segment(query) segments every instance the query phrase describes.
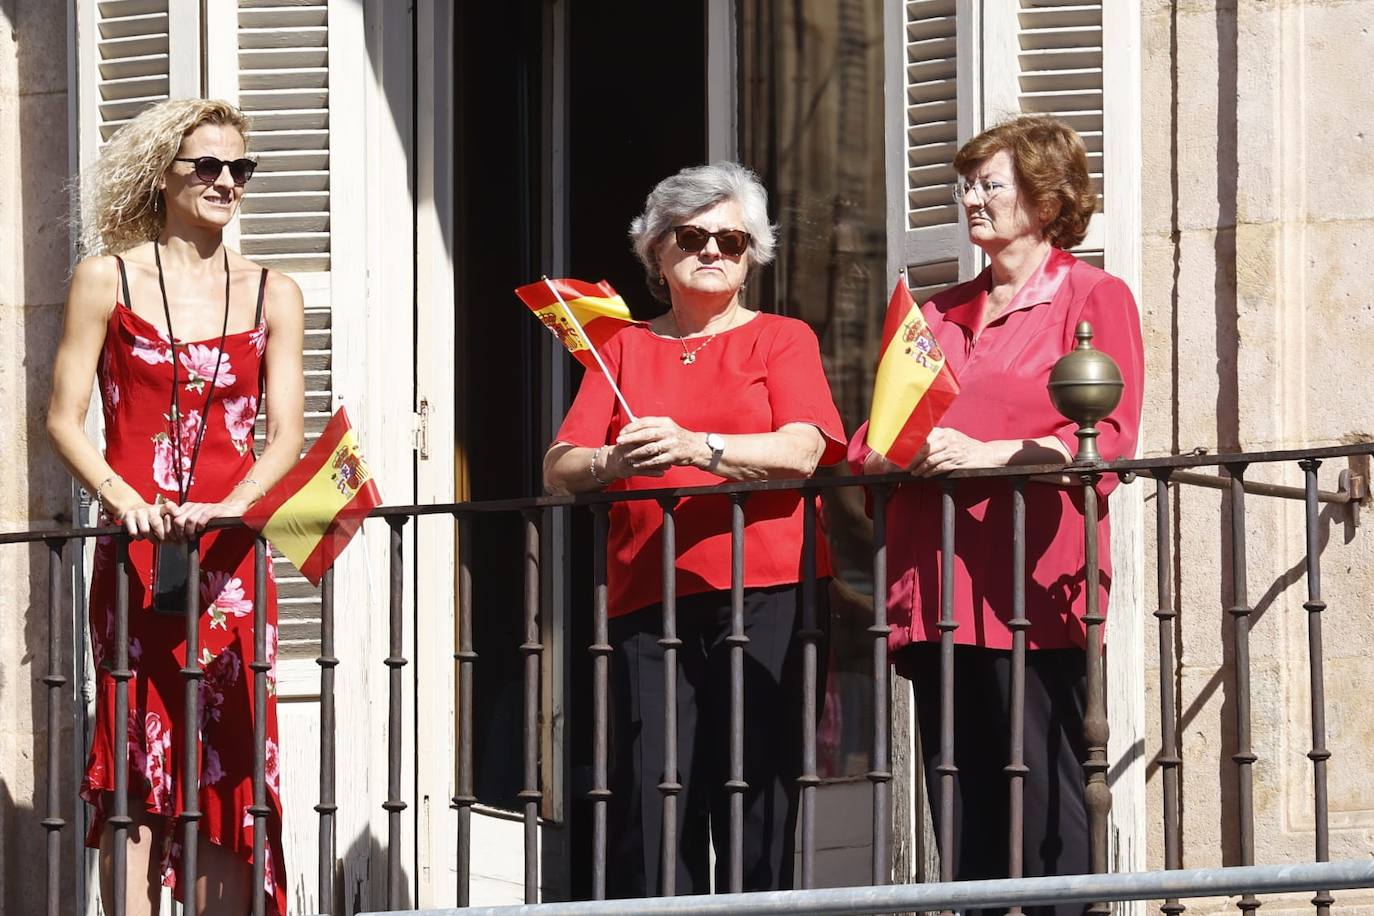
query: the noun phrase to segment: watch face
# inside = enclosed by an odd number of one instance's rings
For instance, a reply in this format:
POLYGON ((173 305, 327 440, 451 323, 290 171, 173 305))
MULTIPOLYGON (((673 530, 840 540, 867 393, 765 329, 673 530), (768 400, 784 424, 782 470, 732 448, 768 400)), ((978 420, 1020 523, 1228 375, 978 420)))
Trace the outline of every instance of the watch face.
POLYGON ((724 441, 722 435, 715 433, 711 433, 706 436, 706 445, 714 452, 721 452, 724 448, 724 441))

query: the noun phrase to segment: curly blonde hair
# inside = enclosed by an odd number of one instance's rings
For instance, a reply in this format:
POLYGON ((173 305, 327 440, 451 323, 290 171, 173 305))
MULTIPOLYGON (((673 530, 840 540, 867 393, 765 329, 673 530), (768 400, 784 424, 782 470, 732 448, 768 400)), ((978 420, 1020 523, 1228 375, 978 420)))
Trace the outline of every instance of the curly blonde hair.
POLYGON ((1055 247, 1068 250, 1083 241, 1098 199, 1091 182, 1085 146, 1081 136, 1063 120, 1049 115, 1025 115, 995 126, 967 141, 956 154, 952 164, 959 175, 967 175, 1001 150, 1009 151, 1014 164, 1016 182, 1034 211, 1046 210, 1054 214, 1044 229, 1044 236, 1055 247))
POLYGON ((201 99, 170 99, 147 107, 111 137, 93 166, 80 177, 80 249, 83 256, 120 252, 159 236, 165 223, 165 211, 159 204, 161 194, 158 181, 171 164, 185 137, 204 124, 226 125, 236 129, 248 144, 250 120, 236 107, 224 101, 201 99))

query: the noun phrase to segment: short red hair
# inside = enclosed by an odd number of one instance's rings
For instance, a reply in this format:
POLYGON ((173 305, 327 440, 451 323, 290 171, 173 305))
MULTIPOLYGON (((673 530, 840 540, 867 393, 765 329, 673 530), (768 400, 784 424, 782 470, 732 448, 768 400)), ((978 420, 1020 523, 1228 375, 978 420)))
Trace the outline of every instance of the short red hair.
POLYGON ((1050 212, 1054 214, 1044 228, 1044 237, 1057 248, 1068 249, 1080 244, 1086 235, 1090 219, 1097 206, 1097 198, 1089 176, 1086 148, 1080 135, 1059 118, 1045 115, 1029 115, 1019 117, 986 130, 963 144, 954 157, 953 166, 959 176, 967 175, 1000 151, 1006 150, 1012 157, 1016 183, 1033 213, 1050 212))

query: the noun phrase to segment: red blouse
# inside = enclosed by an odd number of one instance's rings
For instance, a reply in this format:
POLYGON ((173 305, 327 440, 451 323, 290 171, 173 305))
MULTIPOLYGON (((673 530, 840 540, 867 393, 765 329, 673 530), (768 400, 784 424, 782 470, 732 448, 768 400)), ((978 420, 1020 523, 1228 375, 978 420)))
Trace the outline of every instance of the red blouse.
MULTIPOLYGON (((681 341, 656 335, 642 324, 621 330, 601 351, 608 369, 637 416, 667 416, 688 430, 732 434, 772 432, 789 423, 813 423, 827 441, 821 464, 832 464, 844 458, 844 432, 822 368, 816 336, 804 322, 761 312, 748 322, 723 332, 707 343, 691 340, 697 358, 692 365, 683 365, 681 341)), ((662 600, 661 551, 662 509, 653 499, 613 503, 607 544, 609 616, 619 616, 662 600)), ((745 502, 745 587, 764 587, 800 581, 803 501, 798 491, 752 493, 745 502)), ((724 495, 685 498, 676 506, 677 594, 681 596, 731 588, 730 502, 724 495)), ((589 449, 612 443, 628 421, 601 371, 588 371, 555 441, 589 449)), ((611 483, 610 491, 715 485, 724 478, 695 467, 670 467, 662 478, 636 476, 611 483)), ((818 537, 817 575, 830 575, 829 559, 818 537)))
MULTIPOLYGON (((1137 308, 1125 282, 1055 248, 1000 315, 985 321, 990 271, 934 295, 922 310, 958 378, 961 391, 939 424, 982 441, 1056 435, 1073 455, 1077 451, 1076 426, 1057 412, 1049 401, 1047 383, 1053 363, 1075 346, 1076 323, 1085 319, 1092 323, 1094 347, 1111 355, 1119 365, 1125 385, 1122 400, 1112 415, 1098 424, 1100 453, 1108 461, 1134 455, 1142 402, 1143 353, 1137 308)), ((1011 648, 1012 500, 1007 480, 960 480, 955 491, 954 642, 1002 649, 1011 648)), ((1059 648, 1083 645, 1085 608, 1084 530, 1081 489, 1031 483, 1025 487, 1028 647, 1059 648)), ((898 487, 888 505, 888 608, 893 650, 914 641, 938 641, 941 489, 924 483, 898 487)), ((1110 525, 1105 498, 1099 504, 1100 607, 1105 614, 1111 579, 1110 525)), ((867 455, 862 427, 851 442, 849 459, 859 467, 867 455)), ((1096 488, 1103 498, 1116 486, 1116 478, 1108 474, 1096 488)))

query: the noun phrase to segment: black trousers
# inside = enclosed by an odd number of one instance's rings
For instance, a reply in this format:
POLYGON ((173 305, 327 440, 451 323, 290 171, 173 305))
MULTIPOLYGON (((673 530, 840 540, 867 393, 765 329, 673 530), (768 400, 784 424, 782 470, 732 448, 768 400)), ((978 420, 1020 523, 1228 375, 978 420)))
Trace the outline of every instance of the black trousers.
MULTIPOLYGON (((1029 770, 1024 782, 1022 871, 1025 877, 1088 873, 1089 869, 1089 834, 1083 791, 1083 720, 1086 696, 1085 659, 1082 649, 1043 649, 1026 651, 1024 734, 1024 761, 1029 770)), ((954 787, 953 828, 955 880, 1003 878, 1008 876, 1010 803, 1006 767, 1009 763, 1011 652, 971 646, 955 646, 954 761, 958 769, 954 787)), ((893 658, 899 674, 912 680, 928 796, 938 838, 942 822, 940 799, 940 660, 938 643, 918 643, 900 649, 893 658)), ((1084 911, 1083 904, 1026 908, 1027 913, 1076 916, 1084 911)))
MULTIPOLYGON (((792 888, 800 763, 802 699, 799 586, 745 590, 744 745, 743 890, 767 890, 792 888)), ((714 839, 717 889, 728 888, 730 794, 725 785, 730 776, 730 592, 711 592, 677 600, 678 674, 676 679, 678 763, 676 894, 710 893, 709 846, 714 839)), ((654 605, 611 620, 614 764, 609 809, 607 892, 613 898, 661 896, 662 796, 657 787, 664 777, 664 667, 661 606, 654 605)), ((816 621, 824 632, 829 622, 826 582, 816 587, 816 621)), ((825 643, 819 645, 817 698, 824 698, 825 643)))

